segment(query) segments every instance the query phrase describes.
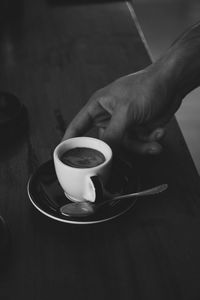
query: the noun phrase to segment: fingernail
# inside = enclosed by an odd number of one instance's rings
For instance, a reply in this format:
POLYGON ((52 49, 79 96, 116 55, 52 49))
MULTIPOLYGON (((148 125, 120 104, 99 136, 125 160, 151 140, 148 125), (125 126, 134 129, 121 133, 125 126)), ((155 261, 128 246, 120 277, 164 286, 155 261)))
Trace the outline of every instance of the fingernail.
POLYGON ((148 149, 147 152, 147 153, 152 154, 156 154, 160 152, 160 149, 157 147, 152 147, 148 149))
POLYGON ((163 131, 162 129, 158 129, 155 134, 156 141, 157 140, 158 140, 162 137, 164 132, 163 131))

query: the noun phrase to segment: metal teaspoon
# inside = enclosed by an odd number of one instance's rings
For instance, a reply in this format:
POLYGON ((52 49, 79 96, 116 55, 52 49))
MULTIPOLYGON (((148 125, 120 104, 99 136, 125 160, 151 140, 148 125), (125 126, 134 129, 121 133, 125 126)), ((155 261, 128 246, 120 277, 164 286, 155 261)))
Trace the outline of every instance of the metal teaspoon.
POLYGON ((160 193, 164 191, 168 188, 168 184, 163 184, 158 186, 157 186, 143 191, 124 195, 116 196, 110 198, 105 201, 98 203, 88 201, 78 202, 73 202, 65 205, 60 208, 60 210, 61 214, 70 217, 86 217, 97 212, 99 208, 102 208, 102 206, 111 205, 112 202, 112 206, 120 201, 124 201, 127 199, 133 198, 135 200, 136 197, 140 197, 154 195, 160 193))

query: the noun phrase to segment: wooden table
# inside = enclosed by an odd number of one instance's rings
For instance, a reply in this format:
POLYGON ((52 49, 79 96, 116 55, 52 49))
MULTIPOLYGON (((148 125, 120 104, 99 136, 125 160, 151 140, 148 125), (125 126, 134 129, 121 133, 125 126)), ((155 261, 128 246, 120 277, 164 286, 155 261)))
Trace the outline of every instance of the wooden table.
POLYGON ((39 213, 30 203, 26 189, 28 179, 38 166, 51 158, 52 151, 59 142, 67 125, 93 92, 120 76, 139 70, 150 63, 150 59, 140 34, 134 12, 129 3, 119 2, 102 3, 62 1, 23 0, 1 2, 0 55, 0 90, 8 91, 17 95, 27 108, 29 121, 29 132, 19 143, 0 155, 0 210, 10 229, 11 243, 9 258, 5 268, 0 270, 0 296, 2 300, 25 299, 33 300, 54 299, 86 300, 93 299, 155 299, 163 300, 184 299, 200 299, 200 230, 199 205, 200 199, 199 178, 183 138, 175 120, 169 124, 163 153, 155 157, 132 157, 144 188, 164 181, 170 184, 168 191, 151 201, 144 199, 137 202, 135 209, 112 221, 95 225, 80 226, 60 223, 50 219, 39 213))

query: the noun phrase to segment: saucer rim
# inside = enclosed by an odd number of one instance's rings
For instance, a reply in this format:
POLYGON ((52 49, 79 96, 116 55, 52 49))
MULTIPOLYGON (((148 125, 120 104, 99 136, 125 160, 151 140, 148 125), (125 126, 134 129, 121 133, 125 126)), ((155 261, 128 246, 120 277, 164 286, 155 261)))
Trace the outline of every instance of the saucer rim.
POLYGON ((35 202, 33 198, 35 198, 31 195, 30 188, 30 184, 33 178, 38 171, 39 168, 43 165, 51 162, 52 161, 51 159, 41 164, 31 175, 28 181, 27 186, 27 192, 29 199, 32 204, 39 212, 53 220, 58 221, 64 223, 79 225, 88 225, 101 223, 109 221, 118 217, 122 215, 131 209, 136 205, 137 199, 129 204, 126 208, 122 209, 120 212, 113 215, 112 216, 103 218, 103 217, 96 220, 90 220, 92 221, 86 220, 71 220, 63 217, 57 217, 47 212, 38 206, 35 202))
POLYGON ((56 221, 63 222, 61 223, 66 223, 78 225, 88 225, 101 223, 106 222, 110 220, 114 219, 122 215, 131 209, 135 204, 137 200, 133 201, 127 208, 123 210, 119 213, 109 218, 104 218, 94 221, 78 221, 70 220, 62 218, 59 218, 52 215, 46 212, 37 206, 31 196, 29 190, 29 185, 31 178, 30 178, 27 185, 27 192, 30 200, 32 204, 39 212, 48 217, 56 221))

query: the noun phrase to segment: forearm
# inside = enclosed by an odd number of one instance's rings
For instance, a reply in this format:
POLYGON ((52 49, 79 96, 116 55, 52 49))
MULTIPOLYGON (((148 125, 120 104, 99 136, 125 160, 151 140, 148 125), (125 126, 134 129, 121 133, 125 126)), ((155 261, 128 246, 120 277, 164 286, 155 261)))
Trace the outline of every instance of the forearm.
POLYGON ((193 89, 200 85, 200 22, 190 28, 185 32, 177 39, 163 56, 154 64, 154 68, 157 68, 159 71, 159 76, 163 77, 166 81, 169 87, 172 92, 172 96, 183 98, 193 89))

